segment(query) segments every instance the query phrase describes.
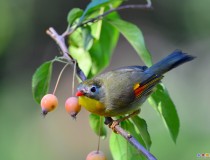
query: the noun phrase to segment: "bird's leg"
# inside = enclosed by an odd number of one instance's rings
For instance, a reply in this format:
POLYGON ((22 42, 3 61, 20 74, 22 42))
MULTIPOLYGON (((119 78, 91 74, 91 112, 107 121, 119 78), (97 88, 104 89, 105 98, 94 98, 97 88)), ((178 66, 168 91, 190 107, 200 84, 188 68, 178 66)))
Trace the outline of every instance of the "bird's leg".
POLYGON ((138 110, 137 110, 130 114, 122 118, 115 120, 113 120, 112 124, 110 126, 111 129, 114 130, 114 127, 117 125, 119 125, 119 123, 127 119, 129 119, 129 118, 134 116, 140 113, 140 109, 138 110))
POLYGON ((140 113, 140 109, 138 110, 137 110, 130 114, 122 118, 115 120, 114 120, 110 117, 105 117, 105 122, 103 122, 107 125, 116 133, 115 128, 116 125, 119 125, 119 123, 127 119, 140 113))
POLYGON ((118 121, 118 124, 123 121, 132 117, 140 113, 140 109, 137 110, 130 114, 124 117, 117 120, 114 121, 118 121))
POLYGON ((113 123, 114 120, 110 117, 105 117, 104 125, 105 123, 105 125, 109 125, 113 123))
MULTIPOLYGON (((116 133, 118 132, 113 128, 110 127, 113 125, 113 122, 114 124, 116 120, 114 120, 110 117, 105 117, 105 119, 104 124, 109 126, 109 128, 110 128, 116 133)), ((115 127, 117 125, 116 123, 115 127)))

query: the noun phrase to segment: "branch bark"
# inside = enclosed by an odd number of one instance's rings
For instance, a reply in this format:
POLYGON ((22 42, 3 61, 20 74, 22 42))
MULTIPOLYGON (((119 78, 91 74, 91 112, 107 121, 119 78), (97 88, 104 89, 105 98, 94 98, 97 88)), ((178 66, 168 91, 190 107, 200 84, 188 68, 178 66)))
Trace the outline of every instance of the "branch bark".
POLYGON ((116 132, 125 138, 125 139, 139 151, 149 160, 157 160, 150 152, 135 139, 132 135, 128 133, 118 125, 115 126, 115 131, 118 131, 116 132))

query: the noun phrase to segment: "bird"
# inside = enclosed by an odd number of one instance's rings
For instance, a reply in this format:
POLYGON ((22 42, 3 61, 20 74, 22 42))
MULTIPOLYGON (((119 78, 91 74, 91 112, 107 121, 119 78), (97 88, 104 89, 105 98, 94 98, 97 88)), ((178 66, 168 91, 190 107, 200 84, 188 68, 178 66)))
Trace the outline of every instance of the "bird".
POLYGON ((76 95, 78 97, 79 103, 83 107, 90 112, 106 118, 105 123, 112 117, 127 115, 128 119, 131 115, 139 113, 141 106, 146 100, 155 90, 156 85, 161 82, 164 74, 172 69, 177 67, 186 62, 193 60, 195 57, 186 53, 184 53, 180 50, 176 50, 161 60, 150 67, 144 66, 127 66, 123 67, 100 74, 90 79, 85 80, 78 85, 76 95))

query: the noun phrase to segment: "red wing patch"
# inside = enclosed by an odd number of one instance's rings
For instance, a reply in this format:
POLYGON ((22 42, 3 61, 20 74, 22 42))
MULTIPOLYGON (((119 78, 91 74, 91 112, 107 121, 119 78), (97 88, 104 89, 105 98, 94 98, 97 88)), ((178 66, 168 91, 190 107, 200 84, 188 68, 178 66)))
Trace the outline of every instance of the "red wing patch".
POLYGON ((160 82, 160 81, 163 77, 164 76, 159 76, 155 75, 155 76, 150 79, 149 78, 146 82, 145 80, 146 83, 141 83, 143 84, 138 83, 134 85, 133 90, 134 88, 134 93, 136 98, 141 96, 142 95, 143 95, 151 91, 154 86, 160 82))
POLYGON ((135 97, 139 97, 142 93, 146 87, 146 85, 141 86, 138 82, 137 84, 134 85, 134 91, 135 97))

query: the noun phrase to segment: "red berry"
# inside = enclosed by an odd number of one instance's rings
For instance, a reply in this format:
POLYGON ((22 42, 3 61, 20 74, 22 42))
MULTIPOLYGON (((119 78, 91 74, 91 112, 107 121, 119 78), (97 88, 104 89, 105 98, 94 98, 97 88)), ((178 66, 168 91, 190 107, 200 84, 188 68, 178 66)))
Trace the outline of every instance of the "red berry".
POLYGON ((107 160, 103 152, 101 151, 93 151, 91 152, 87 155, 86 160, 107 160))
POLYGON ((74 97, 70 97, 66 100, 65 104, 65 108, 68 113, 74 118, 76 118, 76 116, 78 113, 79 111, 80 113, 81 108, 80 104, 79 106, 78 98, 74 97))
POLYGON ((45 115, 49 112, 55 109, 58 105, 58 101, 56 96, 52 94, 47 94, 42 98, 41 102, 42 114, 45 115))

